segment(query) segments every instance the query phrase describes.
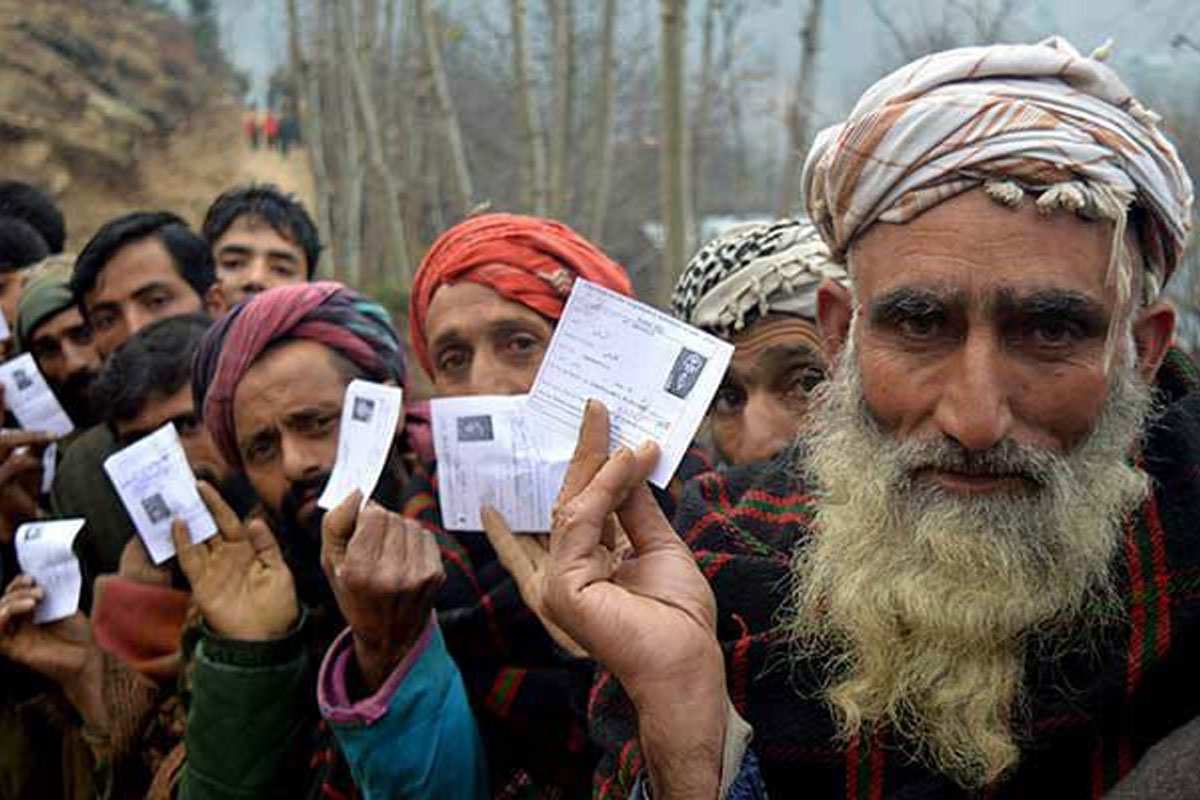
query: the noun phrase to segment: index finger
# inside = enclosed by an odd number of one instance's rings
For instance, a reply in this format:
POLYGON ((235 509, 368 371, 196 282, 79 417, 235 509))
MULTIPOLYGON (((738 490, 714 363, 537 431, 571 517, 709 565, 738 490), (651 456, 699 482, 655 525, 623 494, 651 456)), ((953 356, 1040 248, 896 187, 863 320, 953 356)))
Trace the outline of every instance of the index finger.
POLYGON ((44 431, 21 430, 0 430, 0 458, 6 458, 12 450, 22 447, 39 448, 43 449, 56 439, 53 435, 44 431))
POLYGON ((236 541, 246 538, 244 527, 239 517, 222 498, 215 488, 205 481, 197 481, 197 488, 203 500, 211 513, 223 539, 230 541, 236 541))
POLYGON ((566 472, 556 503, 560 505, 572 499, 584 489, 608 459, 608 449, 610 438, 610 425, 608 412, 603 403, 597 400, 587 400, 575 450, 566 472))
POLYGON ((525 583, 534 571, 533 563, 519 543, 502 515, 491 506, 483 506, 480 511, 481 520, 487 537, 503 567, 510 573, 519 586, 525 583))

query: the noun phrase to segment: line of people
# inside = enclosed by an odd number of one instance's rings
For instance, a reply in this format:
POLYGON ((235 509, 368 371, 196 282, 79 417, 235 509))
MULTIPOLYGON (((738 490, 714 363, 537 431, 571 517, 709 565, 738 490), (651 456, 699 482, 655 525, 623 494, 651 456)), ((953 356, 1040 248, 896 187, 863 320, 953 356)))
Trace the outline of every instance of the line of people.
MULTIPOLYGON (((1191 222, 1192 185, 1173 147, 1108 66, 1058 40, 942 52, 896 71, 870 88, 845 122, 820 134, 804 168, 807 218, 738 227, 702 247, 682 271, 670 303, 674 316, 731 342, 735 351, 700 437, 665 491, 648 486, 657 448, 611 449, 606 409, 590 402, 547 536, 514 532, 495 510, 483 509, 484 532, 452 532, 443 525, 428 405, 409 398, 376 489, 325 512, 317 504, 336 462, 342 403, 351 380, 410 386, 405 344, 385 309, 352 288, 314 278, 321 247, 312 219, 294 199, 269 186, 236 187, 215 200, 197 234, 171 212, 134 212, 103 225, 75 257, 62 255, 63 219, 47 198, 19 184, 0 184, 0 310, 75 422, 47 493, 39 492, 47 435, 0 430, 0 797, 722 798, 813 797, 1175 797, 1197 788, 1200 696, 1192 675, 1200 657, 1200 374, 1170 343, 1175 315, 1158 293, 1180 261, 1191 222), (104 459, 171 422, 220 532, 198 545, 175 523, 176 560, 154 565, 103 471, 104 459), (19 524, 48 516, 87 520, 75 547, 85 578, 79 613, 45 626, 31 621, 44 592, 16 566, 11 537, 19 524)), ((408 346, 439 398, 529 393, 576 279, 633 296, 626 270, 566 225, 537 217, 493 213, 467 219, 441 234, 421 263, 410 291, 408 346)))

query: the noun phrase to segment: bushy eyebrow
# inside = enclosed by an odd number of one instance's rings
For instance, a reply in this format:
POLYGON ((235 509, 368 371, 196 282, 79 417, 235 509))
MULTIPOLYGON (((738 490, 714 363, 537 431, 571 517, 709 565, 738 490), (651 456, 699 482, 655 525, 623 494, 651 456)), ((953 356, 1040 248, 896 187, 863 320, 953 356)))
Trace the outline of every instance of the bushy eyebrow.
POLYGON ((992 312, 998 319, 1016 316, 1054 318, 1078 321, 1102 329, 1109 323, 1109 313, 1098 301, 1084 293, 1068 290, 1043 290, 1021 295, 1009 290, 1002 290, 994 300, 992 312))
POLYGON ((886 324, 909 318, 927 316, 933 314, 946 314, 952 311, 964 311, 967 303, 965 294, 957 291, 941 292, 930 289, 918 289, 907 287, 902 287, 888 291, 871 301, 869 308, 869 319, 876 324, 886 324))

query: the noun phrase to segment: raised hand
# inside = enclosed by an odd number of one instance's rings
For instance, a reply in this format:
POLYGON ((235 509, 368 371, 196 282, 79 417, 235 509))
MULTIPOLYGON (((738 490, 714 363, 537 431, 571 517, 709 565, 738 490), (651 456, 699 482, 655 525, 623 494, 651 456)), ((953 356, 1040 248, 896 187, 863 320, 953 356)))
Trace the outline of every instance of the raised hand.
POLYGON ((40 490, 43 472, 42 457, 46 447, 55 439, 49 434, 34 431, 14 430, 0 431, 0 543, 5 544, 11 543, 17 527, 40 516, 37 500, 40 490))
POLYGON ((657 447, 649 443, 635 452, 623 448, 608 457, 609 427, 607 411, 594 400, 587 407, 579 438, 555 511, 546 580, 545 608, 547 615, 620 680, 638 709, 640 736, 658 796, 716 796, 727 706, 722 656, 716 636, 714 595, 686 545, 677 537, 644 482, 658 459, 657 447), (617 561, 603 542, 613 513, 628 536, 634 554, 617 561))
POLYGON ((533 611, 548 633, 560 647, 574 656, 583 657, 588 655, 579 644, 546 616, 544 600, 546 571, 550 557, 548 536, 526 534, 514 535, 503 516, 495 508, 484 506, 480 513, 485 532, 501 563, 512 577, 526 606, 533 611))
POLYGON ((282 637, 294 627, 300 613, 292 576, 277 542, 264 522, 257 520, 244 524, 213 488, 201 481, 199 490, 219 529, 219 534, 199 544, 191 544, 186 524, 177 519, 172 526, 172 535, 181 568, 189 581, 194 599, 210 628, 223 637, 247 641, 264 641, 282 637))
POLYGON ((19 575, 9 585, 0 602, 0 656, 25 666, 60 684, 72 679, 84 665, 91 642, 89 623, 84 615, 78 612, 68 618, 44 625, 35 625, 31 615, 45 595, 30 575, 19 575))
POLYGON ((357 662, 368 690, 375 691, 411 649, 429 621, 436 593, 446 578, 435 536, 418 524, 371 502, 360 511, 361 494, 357 491, 326 515, 322 525, 322 565, 341 611, 351 629, 357 662))

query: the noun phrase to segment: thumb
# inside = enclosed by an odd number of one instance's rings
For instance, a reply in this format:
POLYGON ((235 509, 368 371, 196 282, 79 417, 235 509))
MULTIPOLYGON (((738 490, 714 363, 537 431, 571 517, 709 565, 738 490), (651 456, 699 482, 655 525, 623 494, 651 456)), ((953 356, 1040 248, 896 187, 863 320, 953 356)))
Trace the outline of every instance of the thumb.
POLYGON ((358 517, 362 498, 362 492, 357 489, 326 514, 322 522, 322 561, 335 566, 341 563, 345 556, 348 543, 354 532, 358 517))

